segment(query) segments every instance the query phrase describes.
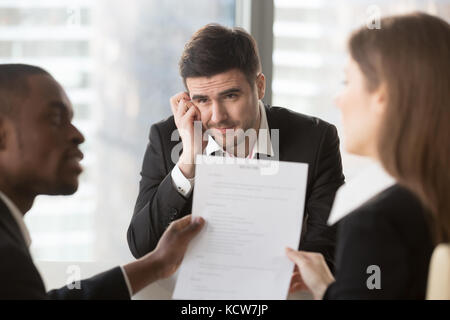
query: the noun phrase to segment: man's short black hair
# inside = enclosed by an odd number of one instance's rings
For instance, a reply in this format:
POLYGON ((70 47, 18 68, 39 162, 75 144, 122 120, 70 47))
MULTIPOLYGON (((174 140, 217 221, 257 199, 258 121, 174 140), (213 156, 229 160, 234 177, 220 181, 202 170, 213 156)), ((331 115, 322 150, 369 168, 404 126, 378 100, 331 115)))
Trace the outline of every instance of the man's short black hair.
POLYGON ((229 28, 216 24, 208 24, 195 33, 185 47, 179 63, 180 74, 186 86, 186 78, 191 77, 209 77, 234 69, 239 69, 246 77, 249 83, 252 84, 261 70, 261 63, 256 43, 253 37, 243 29, 239 28, 229 28))
POLYGON ((0 64, 0 115, 10 115, 14 108, 14 103, 19 99, 23 99, 28 96, 30 88, 27 80, 29 76, 36 75, 51 75, 46 71, 40 67, 24 64, 0 64))

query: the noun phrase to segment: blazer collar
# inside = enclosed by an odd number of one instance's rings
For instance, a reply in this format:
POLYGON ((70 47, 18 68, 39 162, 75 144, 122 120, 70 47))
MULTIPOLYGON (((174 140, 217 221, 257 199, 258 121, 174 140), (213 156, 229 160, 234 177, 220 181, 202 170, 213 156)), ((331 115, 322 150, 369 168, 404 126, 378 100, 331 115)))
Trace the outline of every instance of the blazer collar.
POLYGON ((24 222, 23 215, 17 207, 5 194, 0 191, 0 199, 6 206, 11 215, 18 227, 27 246, 28 247, 30 247, 31 243, 31 238, 28 229, 25 224, 24 222))
POLYGON ((395 179, 386 172, 379 163, 374 162, 354 178, 339 188, 336 194, 335 200, 329 216, 328 222, 329 226, 335 223, 353 211, 378 194, 396 183, 395 179))

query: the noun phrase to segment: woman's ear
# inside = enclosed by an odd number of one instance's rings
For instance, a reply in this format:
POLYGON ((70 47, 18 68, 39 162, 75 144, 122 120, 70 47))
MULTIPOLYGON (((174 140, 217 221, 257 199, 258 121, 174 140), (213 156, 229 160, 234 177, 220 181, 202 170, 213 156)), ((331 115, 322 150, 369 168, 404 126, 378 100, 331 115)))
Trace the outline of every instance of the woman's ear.
POLYGON ((387 100, 387 94, 386 85, 383 83, 378 87, 373 94, 374 100, 373 99, 374 105, 374 110, 377 115, 381 115, 384 114, 386 108, 387 100))
POLYGON ((263 99, 264 95, 265 95, 266 81, 265 77, 263 73, 260 73, 256 78, 256 84, 258 92, 258 98, 259 100, 263 99))

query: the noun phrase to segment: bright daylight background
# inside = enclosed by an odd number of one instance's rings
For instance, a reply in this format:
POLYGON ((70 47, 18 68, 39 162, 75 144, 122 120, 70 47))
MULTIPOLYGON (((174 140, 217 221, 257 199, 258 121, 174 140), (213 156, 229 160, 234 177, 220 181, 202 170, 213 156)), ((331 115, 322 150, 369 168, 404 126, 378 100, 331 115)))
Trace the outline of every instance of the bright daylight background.
MULTIPOLYGON (((41 260, 68 261, 126 260, 131 258, 126 241, 126 233, 138 191, 139 174, 151 124, 170 115, 169 97, 183 88, 178 74, 177 63, 184 45, 194 31, 207 23, 216 22, 229 26, 235 25, 240 6, 233 0, 24 0, 0 0, 0 63, 18 62, 39 65, 51 72, 66 89, 75 109, 75 123, 88 139, 82 148, 85 154, 84 167, 79 190, 73 197, 39 197, 26 220, 33 238, 32 249, 35 258, 41 260)), ((272 104, 287 107, 300 112, 320 117, 340 127, 339 115, 333 104, 333 97, 338 91, 342 79, 345 60, 345 41, 351 29, 366 23, 374 4, 383 15, 420 9, 450 19, 450 1, 367 0, 274 0, 272 104)), ((346 176, 350 177, 364 165, 364 161, 343 153, 346 176)))

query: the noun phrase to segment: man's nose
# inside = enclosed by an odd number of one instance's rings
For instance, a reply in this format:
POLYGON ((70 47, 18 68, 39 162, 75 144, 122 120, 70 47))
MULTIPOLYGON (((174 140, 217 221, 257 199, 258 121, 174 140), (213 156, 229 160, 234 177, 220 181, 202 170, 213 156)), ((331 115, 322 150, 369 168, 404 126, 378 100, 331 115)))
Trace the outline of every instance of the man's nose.
POLYGON ((212 106, 212 110, 211 121, 214 123, 218 123, 222 122, 227 119, 228 115, 227 114, 226 108, 219 102, 215 101, 213 101, 212 106))
POLYGON ((77 127, 72 124, 71 125, 70 139, 74 144, 78 145, 82 144, 85 140, 84 136, 83 135, 78 129, 77 127))

